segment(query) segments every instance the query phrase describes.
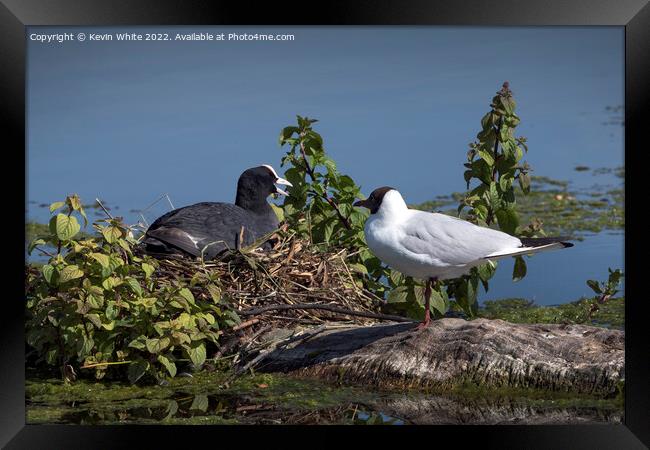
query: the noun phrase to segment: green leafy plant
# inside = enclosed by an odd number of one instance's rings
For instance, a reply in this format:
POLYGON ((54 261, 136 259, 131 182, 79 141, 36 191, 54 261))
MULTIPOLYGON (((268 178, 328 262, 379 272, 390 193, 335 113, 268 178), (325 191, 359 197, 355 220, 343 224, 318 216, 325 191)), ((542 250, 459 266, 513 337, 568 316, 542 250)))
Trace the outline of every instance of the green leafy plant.
POLYGON ((313 128, 313 124, 318 120, 297 116, 297 125, 284 127, 280 135, 279 145, 289 147, 282 159, 281 166, 288 166, 284 176, 294 185, 281 207, 290 230, 313 245, 324 249, 329 248, 344 247, 348 249, 347 261, 359 284, 381 297, 388 287, 379 280, 388 276, 389 270, 367 249, 363 228, 369 212, 352 206, 355 200, 363 197, 360 188, 350 176, 342 174, 338 171, 336 164, 326 153, 321 136, 313 128))
POLYGON ((53 214, 49 224, 50 234, 34 240, 29 247, 30 252, 37 248, 49 256, 49 261, 40 268, 28 266, 26 289, 27 318, 26 327, 28 344, 37 352, 38 360, 61 368, 66 379, 74 378, 74 367, 94 370, 96 379, 103 378, 109 370, 126 370, 129 380, 134 383, 147 374, 157 378, 177 375, 176 361, 183 359, 200 367, 205 360, 208 347, 217 343, 221 330, 239 323, 239 317, 221 297, 219 281, 206 272, 198 272, 189 279, 159 276, 157 261, 147 256, 137 256, 133 249, 137 243, 128 227, 117 217, 94 222, 95 236, 80 238, 80 217, 87 226, 86 216, 78 196, 74 195, 51 205, 50 210, 53 214), (45 246, 56 248, 56 254, 46 252, 45 246))
MULTIPOLYGON (((515 129, 521 121, 515 112, 516 104, 508 83, 504 82, 502 89, 497 92, 490 105, 491 110, 485 114, 481 120, 481 130, 477 135, 476 141, 470 143, 464 175, 468 190, 459 205, 457 210, 459 217, 466 208, 465 219, 482 226, 492 226, 496 224, 500 230, 508 234, 529 236, 544 235, 540 221, 534 219, 525 227, 520 226, 519 217, 516 210, 516 201, 514 183, 518 182, 522 192, 526 195, 530 192, 531 179, 529 173, 531 169, 528 163, 520 161, 528 150, 525 137, 515 137, 515 129)), ((448 291, 465 313, 472 317, 476 316, 478 308, 477 295, 479 282, 488 290, 489 282, 496 270, 496 262, 489 262, 472 270, 470 275, 447 283, 448 291)), ((512 278, 517 281, 525 277, 527 269, 523 256, 516 256, 512 278)))
POLYGON ((589 280, 585 283, 597 294, 597 299, 599 303, 603 303, 615 295, 618 291, 621 280, 624 276, 623 272, 619 269, 613 270, 608 267, 609 276, 606 282, 599 282, 595 280, 589 280))

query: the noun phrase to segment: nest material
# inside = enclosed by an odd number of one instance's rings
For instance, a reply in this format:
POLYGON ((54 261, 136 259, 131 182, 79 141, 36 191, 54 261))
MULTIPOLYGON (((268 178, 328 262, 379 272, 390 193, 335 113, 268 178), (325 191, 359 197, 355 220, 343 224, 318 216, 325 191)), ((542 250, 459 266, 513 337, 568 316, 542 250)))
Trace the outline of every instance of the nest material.
MULTIPOLYGON (((312 325, 327 322, 340 322, 360 324, 369 324, 392 317, 378 314, 383 300, 365 289, 346 261, 352 254, 348 248, 337 248, 324 251, 282 230, 273 236, 274 245, 270 251, 263 251, 257 248, 250 248, 226 252, 211 261, 203 261, 199 259, 175 258, 160 259, 159 277, 192 277, 201 273, 218 280, 222 296, 231 304, 244 320, 254 317, 255 323, 262 323, 273 327, 294 328, 301 325, 312 325), (357 312, 371 317, 347 314, 343 311, 357 312), (325 306, 331 310, 316 309, 325 306), (299 309, 298 305, 305 305, 305 309, 299 309)), ((208 292, 195 291, 199 297, 209 298, 208 292)))

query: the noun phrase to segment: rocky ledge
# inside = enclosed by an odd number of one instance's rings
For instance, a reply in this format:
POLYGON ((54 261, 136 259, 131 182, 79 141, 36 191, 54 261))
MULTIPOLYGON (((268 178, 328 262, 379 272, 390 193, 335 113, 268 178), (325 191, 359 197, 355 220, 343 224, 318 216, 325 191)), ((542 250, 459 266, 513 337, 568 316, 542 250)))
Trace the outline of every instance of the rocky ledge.
POLYGON ((478 319, 471 321, 453 318, 445 318, 433 322, 425 329, 416 331, 413 323, 394 323, 369 326, 322 326, 295 333, 288 337, 270 339, 263 348, 249 355, 243 363, 262 372, 282 372, 324 379, 362 383, 379 387, 399 386, 447 389, 468 384, 484 387, 531 388, 605 396, 615 394, 620 381, 624 379, 624 332, 591 326, 552 324, 515 324, 499 320, 478 319))

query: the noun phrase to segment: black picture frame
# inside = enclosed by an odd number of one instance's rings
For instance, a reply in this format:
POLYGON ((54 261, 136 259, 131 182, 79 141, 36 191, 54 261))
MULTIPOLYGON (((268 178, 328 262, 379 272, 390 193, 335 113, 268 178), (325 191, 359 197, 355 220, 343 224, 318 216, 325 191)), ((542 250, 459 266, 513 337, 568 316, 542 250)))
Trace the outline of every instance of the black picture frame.
MULTIPOLYGON (((471 441, 484 447, 515 448, 647 448, 650 444, 650 365, 648 335, 644 326, 643 297, 638 295, 642 265, 634 265, 634 254, 638 252, 639 208, 632 205, 644 195, 640 181, 641 164, 636 160, 647 144, 644 134, 650 96, 650 7, 647 0, 501 1, 460 0, 454 1, 341 0, 316 3, 289 1, 259 2, 222 2, 170 0, 110 1, 88 0, 3 0, 0 6, 1 106, 5 140, 13 144, 4 146, 4 154, 10 157, 5 167, 5 200, 11 204, 4 213, 7 219, 26 206, 26 197, 20 197, 9 172, 26 185, 26 159, 25 148, 26 25, 102 26, 123 25, 409 25, 486 26, 625 26, 625 224, 626 309, 625 420, 623 425, 555 426, 495 426, 376 428, 371 433, 360 427, 313 427, 296 435, 297 427, 267 427, 254 429, 263 432, 266 443, 307 446, 316 440, 336 446, 354 435, 364 439, 379 438, 382 443, 400 442, 404 445, 439 445, 450 438, 463 447, 471 441), (269 434, 283 440, 270 441, 269 434)), ((24 225, 14 220, 16 228, 5 232, 5 243, 11 244, 3 275, 13 286, 4 300, 1 332, 0 409, 0 444, 9 448, 117 448, 146 445, 150 449, 175 443, 186 445, 202 437, 217 445, 230 445, 221 440, 227 435, 249 445, 256 434, 237 427, 115 426, 92 427, 84 426, 25 425, 24 320, 23 288, 19 280, 24 279, 24 269, 13 262, 13 255, 20 260, 24 259, 24 239, 11 238, 25 232, 24 225)))

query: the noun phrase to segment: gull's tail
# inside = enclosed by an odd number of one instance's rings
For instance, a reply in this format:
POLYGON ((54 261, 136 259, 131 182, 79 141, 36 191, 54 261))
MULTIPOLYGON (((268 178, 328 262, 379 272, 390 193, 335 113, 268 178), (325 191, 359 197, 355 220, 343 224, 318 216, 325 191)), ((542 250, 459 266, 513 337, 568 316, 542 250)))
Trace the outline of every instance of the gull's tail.
POLYGON ((571 238, 565 237, 553 237, 531 238, 523 237, 519 239, 524 247, 541 248, 542 247, 549 248, 565 248, 574 246, 574 244, 567 242, 565 242, 571 238))
POLYGON ((523 238, 519 238, 522 244, 520 247, 507 249, 495 252, 488 255, 481 259, 493 259, 511 256, 515 256, 525 254, 531 254, 547 250, 565 248, 574 246, 574 244, 567 242, 565 242, 571 238, 563 237, 553 237, 531 238, 521 237, 523 238))

